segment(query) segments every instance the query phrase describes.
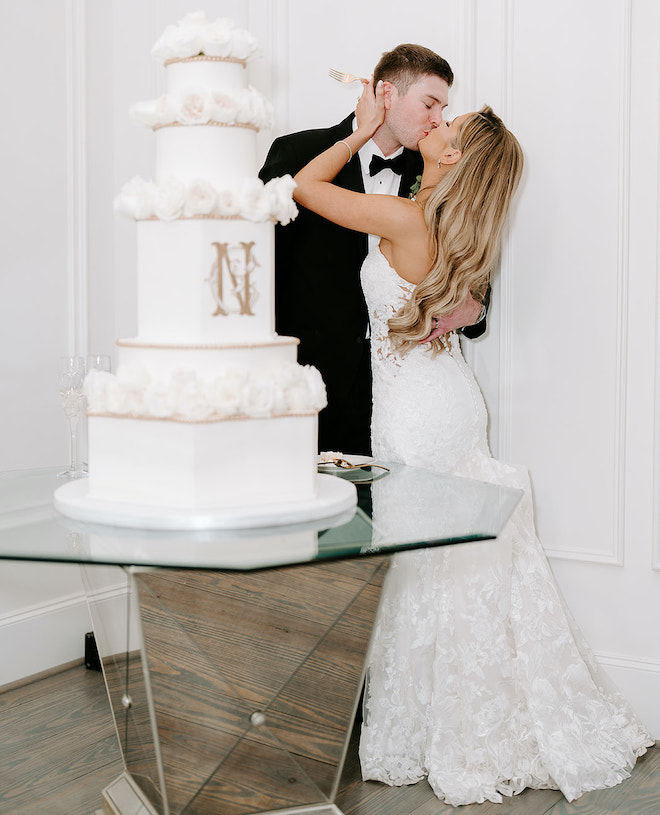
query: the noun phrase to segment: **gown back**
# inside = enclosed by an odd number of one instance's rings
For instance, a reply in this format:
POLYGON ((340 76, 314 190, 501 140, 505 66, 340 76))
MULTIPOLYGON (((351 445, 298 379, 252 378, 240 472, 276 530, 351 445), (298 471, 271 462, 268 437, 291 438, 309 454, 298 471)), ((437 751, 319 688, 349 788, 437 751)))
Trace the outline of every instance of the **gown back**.
MULTIPOLYGON (((638 756, 654 743, 643 724, 599 668, 565 604, 535 530, 527 471, 492 459, 487 444, 487 412, 481 392, 453 334, 444 352, 434 355, 428 345, 420 345, 401 357, 389 342, 387 322, 409 298, 415 287, 398 276, 378 248, 366 257, 361 276, 371 324, 373 387, 372 446, 376 458, 523 489, 524 496, 498 540, 405 552, 394 556, 385 580, 368 660, 360 754, 363 778, 398 785, 415 783, 426 777, 437 796, 452 805, 501 800, 528 787, 560 789, 569 801, 590 790, 613 786, 628 776, 638 756)), ((397 481, 388 477, 372 484, 374 518, 390 512, 397 481)))

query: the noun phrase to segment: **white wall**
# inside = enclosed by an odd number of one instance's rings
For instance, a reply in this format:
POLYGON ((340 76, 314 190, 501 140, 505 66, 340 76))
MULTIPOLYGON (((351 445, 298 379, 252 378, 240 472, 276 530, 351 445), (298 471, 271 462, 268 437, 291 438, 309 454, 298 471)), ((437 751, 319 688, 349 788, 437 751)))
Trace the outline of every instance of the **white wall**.
MULTIPOLYGON (((660 470, 660 292, 658 288, 660 11, 656 0, 559 0, 552 4, 538 0, 437 0, 415 3, 409 15, 395 15, 383 3, 336 0, 330 7, 306 0, 119 0, 91 4, 79 0, 27 0, 3 5, 4 109, 14 112, 14 127, 2 130, 8 194, 3 205, 2 274, 3 387, 1 469, 59 464, 65 459, 66 439, 53 374, 57 356, 79 346, 98 353, 111 351, 114 338, 135 331, 134 273, 135 234, 131 224, 112 217, 112 197, 127 179, 153 170, 153 139, 128 122, 128 105, 159 93, 164 78, 148 56, 151 45, 166 24, 202 7, 210 17, 230 15, 260 38, 266 58, 250 67, 251 81, 276 103, 276 133, 334 123, 354 107, 357 90, 328 80, 328 67, 368 74, 382 52, 403 41, 421 42, 448 58, 457 76, 450 105, 450 116, 489 102, 519 136, 527 157, 525 177, 495 291, 488 337, 466 348, 489 404, 493 452, 530 467, 535 493, 539 531, 572 610, 603 663, 660 738, 660 637, 660 470), (24 60, 26 41, 41 59, 24 60)), ((33 584, 54 602, 71 591, 58 568, 44 568, 33 584)), ((38 568, 20 565, 25 586, 38 568)), ((12 601, 20 614, 21 592, 12 601)), ((2 576, 18 568, 3 564, 2 576)))
MULTIPOLYGON (((0 152, 4 192, 1 214, 0 247, 0 392, 2 440, 0 447, 0 469, 5 470, 65 464, 67 454, 66 426, 57 391, 57 356, 72 353, 74 252, 71 210, 73 178, 69 145, 73 122, 72 77, 68 46, 73 16, 64 0, 26 0, 20 3, 2 2, 3 24, 0 28, 3 126, 0 130, 0 152)), ((0 646, 5 657, 0 668, 1 684, 83 656, 83 633, 91 628, 77 567, 4 563, 0 564, 0 646)))

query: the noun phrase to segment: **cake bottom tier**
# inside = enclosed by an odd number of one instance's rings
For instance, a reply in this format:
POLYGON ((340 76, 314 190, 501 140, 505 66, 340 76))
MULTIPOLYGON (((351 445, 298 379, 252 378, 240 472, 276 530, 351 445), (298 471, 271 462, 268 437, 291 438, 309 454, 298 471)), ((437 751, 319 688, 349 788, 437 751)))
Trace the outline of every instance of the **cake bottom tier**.
POLYGON ((89 416, 89 498, 156 507, 195 509, 260 507, 281 502, 308 501, 315 498, 317 479, 317 415, 276 416, 263 418, 244 418, 196 423, 109 416, 89 416))

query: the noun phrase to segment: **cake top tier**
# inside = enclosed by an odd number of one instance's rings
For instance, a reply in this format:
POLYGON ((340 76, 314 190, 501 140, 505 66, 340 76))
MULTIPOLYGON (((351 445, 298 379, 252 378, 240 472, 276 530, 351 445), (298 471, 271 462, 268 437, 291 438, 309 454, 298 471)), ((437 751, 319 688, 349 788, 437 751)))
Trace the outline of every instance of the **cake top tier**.
POLYGON ((247 31, 235 27, 232 18, 219 18, 212 22, 208 21, 203 10, 185 16, 178 22, 167 27, 152 49, 152 56, 163 63, 173 59, 183 59, 200 55, 210 56, 247 62, 260 55, 259 45, 254 37, 247 31))

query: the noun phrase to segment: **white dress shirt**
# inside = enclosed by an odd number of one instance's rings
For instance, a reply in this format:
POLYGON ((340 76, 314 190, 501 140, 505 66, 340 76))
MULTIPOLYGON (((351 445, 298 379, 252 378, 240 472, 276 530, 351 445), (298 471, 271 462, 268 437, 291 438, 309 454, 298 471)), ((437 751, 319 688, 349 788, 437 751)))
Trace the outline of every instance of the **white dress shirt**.
MULTIPOLYGON (((361 166, 364 189, 366 193, 397 195, 400 188, 401 176, 389 169, 384 169, 372 177, 369 172, 369 165, 373 155, 378 155, 385 158, 384 154, 371 138, 358 152, 361 166)), ((370 252, 379 243, 380 237, 369 234, 368 239, 368 247, 370 252)), ((386 157, 393 158, 403 152, 404 149, 402 145, 398 150, 386 157)), ((354 120, 353 129, 357 126, 354 120)))

